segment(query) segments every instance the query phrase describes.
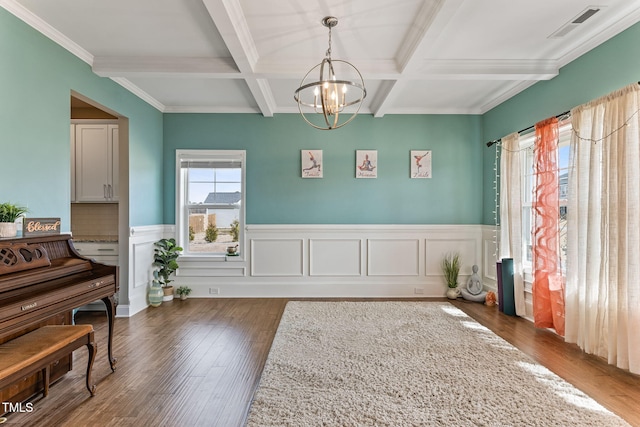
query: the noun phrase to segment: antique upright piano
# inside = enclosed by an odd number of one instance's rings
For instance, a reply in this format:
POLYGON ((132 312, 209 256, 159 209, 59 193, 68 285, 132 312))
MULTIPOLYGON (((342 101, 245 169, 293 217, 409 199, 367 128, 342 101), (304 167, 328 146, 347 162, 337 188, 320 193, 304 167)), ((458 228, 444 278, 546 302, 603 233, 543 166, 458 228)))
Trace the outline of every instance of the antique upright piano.
MULTIPOLYGON (((112 356, 112 344, 115 309, 115 296, 118 291, 118 267, 102 264, 81 256, 74 248, 71 236, 66 234, 20 238, 0 239, 0 344, 48 324, 73 324, 72 313, 73 309, 101 299, 105 304, 108 323, 108 340, 107 353, 111 369, 115 370, 116 359, 112 356)), ((0 401, 22 401, 41 391, 43 386, 41 378, 36 374, 0 391, 0 401)), ((72 359, 70 355, 53 364, 51 368, 51 381, 55 381, 72 368, 71 363, 72 359)))

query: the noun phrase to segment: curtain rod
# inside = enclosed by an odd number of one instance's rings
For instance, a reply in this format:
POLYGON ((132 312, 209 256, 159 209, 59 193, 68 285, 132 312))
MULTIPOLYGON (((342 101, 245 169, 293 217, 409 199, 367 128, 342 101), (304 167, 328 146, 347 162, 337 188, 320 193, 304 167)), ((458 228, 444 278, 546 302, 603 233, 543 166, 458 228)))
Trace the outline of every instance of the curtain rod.
MULTIPOLYGON (((501 137, 500 139, 493 140, 486 143, 486 146, 489 147, 501 141, 501 137)), ((519 131, 517 132, 520 134, 529 130, 533 129, 536 125, 533 125, 519 131)), ((564 116, 570 114, 570 110, 560 114, 555 116, 555 117, 559 119, 564 116)), ((640 85, 640 81, 638 81, 637 84, 640 85)))
MULTIPOLYGON (((486 146, 489 147, 501 141, 501 137, 500 139, 493 140, 486 143, 486 146)), ((534 128, 535 126, 536 125, 532 125, 517 132, 519 134, 521 134, 534 128)), ((555 116, 555 117, 559 119, 564 116, 570 114, 570 110, 562 113, 555 116)))

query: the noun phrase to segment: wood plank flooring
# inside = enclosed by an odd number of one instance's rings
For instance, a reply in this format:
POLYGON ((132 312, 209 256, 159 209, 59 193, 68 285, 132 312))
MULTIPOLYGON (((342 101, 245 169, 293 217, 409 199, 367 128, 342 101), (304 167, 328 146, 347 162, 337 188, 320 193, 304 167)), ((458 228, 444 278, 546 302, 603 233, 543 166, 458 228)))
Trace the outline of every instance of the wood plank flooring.
MULTIPOLYGON (((92 399, 84 386, 85 348, 74 352, 74 370, 52 386, 48 398, 35 397, 33 412, 8 414, 5 425, 36 426, 214 426, 227 427, 242 426, 287 299, 190 299, 186 301, 175 300, 156 308, 150 308, 130 318, 116 318, 113 354, 118 358, 116 373, 111 373, 106 356, 106 318, 104 314, 78 313, 76 323, 93 323, 99 347, 92 376, 97 383, 97 394, 92 399)), ((612 367, 597 358, 583 354, 576 346, 566 344, 550 331, 536 329, 526 320, 504 315, 494 308, 458 300, 453 304, 588 394, 633 425, 640 427, 640 412, 636 409, 640 398, 640 377, 612 367)))

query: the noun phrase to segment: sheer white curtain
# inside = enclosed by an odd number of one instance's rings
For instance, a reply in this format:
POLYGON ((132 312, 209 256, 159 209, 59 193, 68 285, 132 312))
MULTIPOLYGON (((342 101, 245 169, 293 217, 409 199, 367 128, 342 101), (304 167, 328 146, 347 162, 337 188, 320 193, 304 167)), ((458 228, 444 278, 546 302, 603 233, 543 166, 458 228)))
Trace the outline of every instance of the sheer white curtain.
POLYGON ((607 96, 576 108, 572 112, 573 133, 571 144, 570 176, 569 180, 566 303, 566 341, 576 343, 586 352, 606 358, 609 363, 640 375, 640 123, 638 111, 640 107, 640 86, 634 84, 607 96))
POLYGON ((513 133, 501 139, 500 180, 500 245, 499 258, 513 258, 514 268, 514 295, 516 312, 517 316, 524 316, 526 311, 525 305, 523 271, 523 245, 522 238, 523 234, 522 213, 523 182, 522 155, 519 144, 519 133, 513 133))

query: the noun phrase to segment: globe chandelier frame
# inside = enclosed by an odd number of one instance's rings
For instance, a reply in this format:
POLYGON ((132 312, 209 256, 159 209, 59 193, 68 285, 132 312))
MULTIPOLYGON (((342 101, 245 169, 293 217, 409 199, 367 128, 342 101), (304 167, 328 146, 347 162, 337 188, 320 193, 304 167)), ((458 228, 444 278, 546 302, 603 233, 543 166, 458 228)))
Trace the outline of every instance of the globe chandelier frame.
POLYGON ((303 78, 298 89, 294 93, 294 99, 297 103, 300 114, 309 125, 319 130, 330 130, 337 129, 351 122, 357 115, 367 94, 362 75, 358 69, 348 61, 332 59, 331 54, 332 30, 338 23, 338 18, 327 16, 321 20, 322 25, 329 29, 328 46, 325 57, 322 62, 313 67, 303 78), (336 71, 338 67, 351 77, 357 77, 356 81, 345 78, 338 78, 336 71), (319 80, 307 82, 309 76, 319 71, 319 80), (323 118, 315 123, 308 116, 314 114, 319 115, 323 118), (344 116, 350 114, 347 120, 340 121, 344 116), (346 108, 356 106, 350 110, 346 108))

